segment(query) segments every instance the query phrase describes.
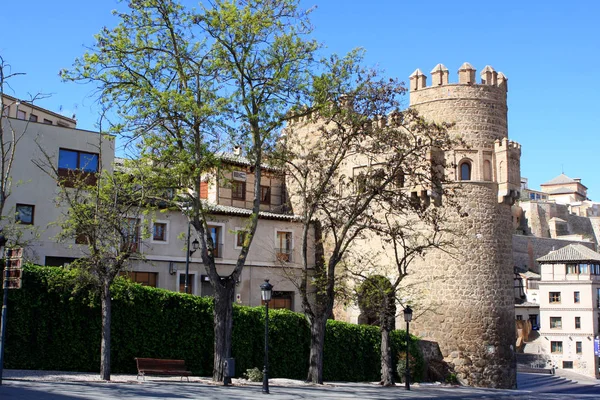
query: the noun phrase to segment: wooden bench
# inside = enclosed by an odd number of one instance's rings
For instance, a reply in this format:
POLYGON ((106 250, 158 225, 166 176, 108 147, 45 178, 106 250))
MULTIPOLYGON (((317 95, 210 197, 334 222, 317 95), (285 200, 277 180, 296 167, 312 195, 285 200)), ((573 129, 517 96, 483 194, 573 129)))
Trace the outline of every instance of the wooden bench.
POLYGON ((181 376, 181 381, 185 376, 189 382, 190 371, 186 370, 185 361, 181 360, 156 359, 152 358, 135 358, 138 372, 137 380, 141 376, 145 378, 146 375, 176 376, 181 376))

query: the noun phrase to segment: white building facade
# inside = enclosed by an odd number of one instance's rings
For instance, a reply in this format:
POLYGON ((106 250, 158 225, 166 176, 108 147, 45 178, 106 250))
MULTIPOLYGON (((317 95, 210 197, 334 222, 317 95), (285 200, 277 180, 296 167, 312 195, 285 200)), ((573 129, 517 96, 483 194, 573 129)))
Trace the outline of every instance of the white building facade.
POLYGON ((541 334, 544 351, 556 368, 569 369, 596 378, 600 378, 600 361, 598 355, 594 355, 594 339, 598 337, 600 326, 600 254, 582 245, 571 244, 538 259, 541 264, 541 280, 539 285, 541 334))

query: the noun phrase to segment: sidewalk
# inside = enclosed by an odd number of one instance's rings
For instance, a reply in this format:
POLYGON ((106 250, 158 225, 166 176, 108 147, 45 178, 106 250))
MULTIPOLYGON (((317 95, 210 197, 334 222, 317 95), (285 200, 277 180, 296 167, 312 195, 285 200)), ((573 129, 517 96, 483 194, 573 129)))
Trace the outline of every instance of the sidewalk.
POLYGON ((537 393, 525 390, 506 390, 484 389, 436 384, 411 384, 411 391, 406 391, 402 385, 389 388, 382 387, 375 383, 357 383, 329 382, 324 385, 315 385, 288 379, 270 379, 270 395, 262 394, 261 383, 248 382, 240 379, 234 379, 233 386, 224 387, 213 383, 209 378, 191 377, 189 384, 185 379, 182 383, 178 377, 148 377, 145 381, 136 379, 135 375, 114 374, 110 382, 100 381, 98 374, 41 371, 5 370, 3 384, 0 388, 0 399, 21 400, 59 400, 92 399, 96 400, 129 399, 160 400, 171 399, 202 399, 229 400, 233 399, 264 400, 266 395, 270 399, 316 399, 323 400, 346 399, 402 399, 407 398, 430 399, 513 399, 526 400, 600 399, 600 386, 597 389, 580 385, 588 390, 580 393, 571 393, 571 388, 562 388, 559 393, 537 393))

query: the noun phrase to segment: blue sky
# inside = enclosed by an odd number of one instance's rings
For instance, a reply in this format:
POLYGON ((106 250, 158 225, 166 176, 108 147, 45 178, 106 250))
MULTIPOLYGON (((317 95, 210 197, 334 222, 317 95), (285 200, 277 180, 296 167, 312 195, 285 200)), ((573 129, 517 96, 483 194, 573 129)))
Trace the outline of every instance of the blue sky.
MULTIPOLYGON (((386 74, 408 82, 408 76, 418 67, 427 74, 438 63, 443 63, 450 71, 450 82, 457 82, 457 68, 467 60, 479 71, 488 64, 508 76, 509 138, 522 144, 521 174, 529 179, 530 187, 535 188, 563 172, 572 178, 579 177, 589 189, 588 194, 592 200, 600 201, 600 179, 595 162, 600 156, 600 117, 598 97, 600 93, 600 35, 597 18, 600 12, 600 2, 593 0, 544 0, 489 2, 474 1, 340 0, 302 0, 305 8, 317 6, 312 15, 315 37, 327 46, 325 51, 342 54, 356 47, 366 48, 366 64, 384 69, 386 74)), ((13 71, 26 72, 26 76, 11 81, 12 95, 23 98, 29 93, 52 93, 52 97, 39 102, 40 106, 68 115, 77 114, 78 128, 94 130, 98 113, 92 97, 94 87, 61 82, 57 71, 71 65, 74 59, 85 52, 84 46, 93 44, 93 35, 104 26, 112 27, 116 22, 110 11, 120 5, 114 0, 79 1, 71 0, 29 0, 26 7, 15 1, 3 3, 0 22, 3 32, 0 53, 13 67, 13 71)))

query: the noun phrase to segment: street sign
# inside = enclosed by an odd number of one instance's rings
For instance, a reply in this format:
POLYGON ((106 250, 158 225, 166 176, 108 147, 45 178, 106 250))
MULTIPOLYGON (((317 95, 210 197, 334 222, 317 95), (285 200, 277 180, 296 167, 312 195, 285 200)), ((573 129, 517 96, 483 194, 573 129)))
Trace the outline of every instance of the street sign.
POLYGON ((596 356, 600 356, 600 338, 596 337, 594 340, 594 353, 596 356))

